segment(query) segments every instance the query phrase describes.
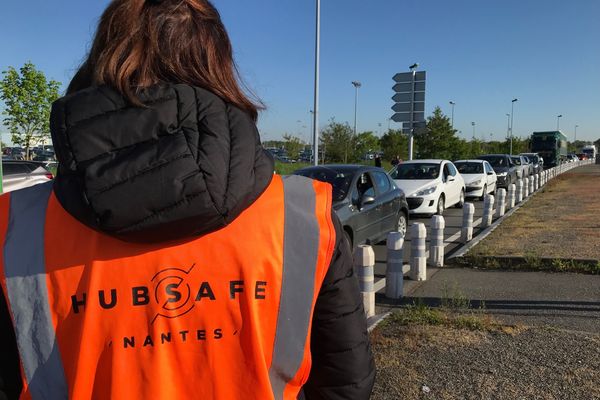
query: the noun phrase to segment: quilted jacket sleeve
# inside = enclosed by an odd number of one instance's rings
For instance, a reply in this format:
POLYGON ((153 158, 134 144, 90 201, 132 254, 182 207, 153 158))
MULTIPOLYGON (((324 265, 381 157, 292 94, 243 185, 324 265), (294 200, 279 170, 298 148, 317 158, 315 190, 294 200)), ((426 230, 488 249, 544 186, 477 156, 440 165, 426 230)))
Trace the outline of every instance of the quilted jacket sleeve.
POLYGON ((345 239, 340 222, 334 213, 333 219, 337 236, 335 249, 330 266, 317 300, 312 325, 311 350, 313 363, 308 382, 303 389, 305 398, 309 400, 322 399, 366 399, 370 397, 375 378, 375 366, 371 350, 364 310, 357 277, 354 271, 350 246, 345 239))

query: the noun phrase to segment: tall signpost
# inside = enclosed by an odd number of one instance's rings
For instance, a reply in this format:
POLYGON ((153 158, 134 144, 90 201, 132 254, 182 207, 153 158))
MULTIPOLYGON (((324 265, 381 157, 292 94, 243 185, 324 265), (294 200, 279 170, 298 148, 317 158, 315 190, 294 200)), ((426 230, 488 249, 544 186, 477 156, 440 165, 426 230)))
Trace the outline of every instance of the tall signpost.
POLYGON ((411 72, 398 73, 392 78, 396 83, 392 89, 396 92, 392 99, 395 103, 392 107, 394 113, 391 118, 395 122, 402 122, 404 127, 409 135, 409 143, 408 156, 409 160, 413 160, 413 140, 415 129, 423 127, 425 122, 424 108, 425 96, 425 87, 426 71, 416 71, 417 64, 410 66, 411 72))

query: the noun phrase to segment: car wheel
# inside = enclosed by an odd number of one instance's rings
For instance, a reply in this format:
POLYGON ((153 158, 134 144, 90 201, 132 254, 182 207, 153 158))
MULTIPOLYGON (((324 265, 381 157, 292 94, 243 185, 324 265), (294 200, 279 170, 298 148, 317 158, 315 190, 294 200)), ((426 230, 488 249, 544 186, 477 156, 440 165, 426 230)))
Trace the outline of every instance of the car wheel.
POLYGON ((487 185, 484 185, 482 195, 482 196, 478 199, 483 201, 487 193, 487 185))
POLYGON ((408 223, 407 218, 404 212, 400 211, 398 218, 398 220, 396 226, 397 231, 403 233, 403 236, 406 236, 408 223))
POLYGON ((443 215, 443 213, 445 209, 445 202, 444 195, 441 195, 437 203, 437 209, 436 214, 439 215, 443 215))
POLYGON ((456 205, 456 208, 463 208, 465 201, 465 194, 464 189, 461 189, 461 191, 459 201, 456 205))

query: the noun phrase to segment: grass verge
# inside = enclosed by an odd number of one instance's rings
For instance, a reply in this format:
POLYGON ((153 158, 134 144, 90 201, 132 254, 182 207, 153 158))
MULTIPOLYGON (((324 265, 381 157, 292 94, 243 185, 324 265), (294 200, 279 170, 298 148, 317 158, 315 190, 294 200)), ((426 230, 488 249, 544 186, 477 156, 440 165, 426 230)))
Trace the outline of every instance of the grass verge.
POLYGON ((523 257, 473 255, 467 254, 466 256, 454 258, 449 264, 453 266, 464 267, 474 267, 483 269, 502 270, 536 271, 557 272, 575 272, 596 275, 600 275, 600 260, 595 260, 567 259, 540 257, 530 254, 523 257))

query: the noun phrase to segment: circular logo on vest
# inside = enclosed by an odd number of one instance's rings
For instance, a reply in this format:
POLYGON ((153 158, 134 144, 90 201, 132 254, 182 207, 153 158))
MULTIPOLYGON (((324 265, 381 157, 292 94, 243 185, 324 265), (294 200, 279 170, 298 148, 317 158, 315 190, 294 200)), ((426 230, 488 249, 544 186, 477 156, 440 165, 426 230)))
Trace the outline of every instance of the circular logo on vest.
POLYGON ((162 270, 155 274, 151 280, 154 285, 154 298, 159 307, 159 310, 153 319, 152 324, 158 317, 171 318, 177 318, 187 313, 192 310, 194 306, 194 302, 191 298, 191 290, 187 280, 195 264, 193 264, 187 271, 180 268, 167 268, 162 270))

